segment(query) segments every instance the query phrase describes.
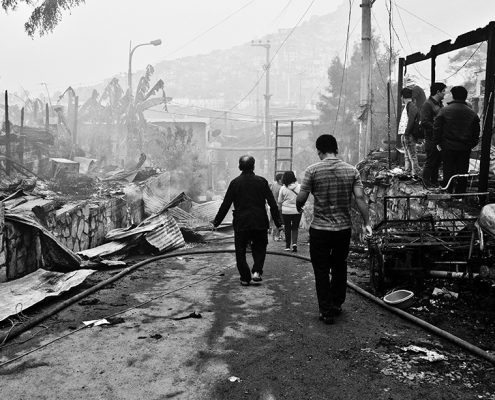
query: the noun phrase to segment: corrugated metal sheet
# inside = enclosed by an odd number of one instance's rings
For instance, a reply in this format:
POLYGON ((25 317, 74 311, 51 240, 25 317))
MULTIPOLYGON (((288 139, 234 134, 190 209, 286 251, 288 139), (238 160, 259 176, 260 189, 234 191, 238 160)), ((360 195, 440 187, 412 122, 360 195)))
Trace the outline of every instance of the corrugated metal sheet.
POLYGON ((145 213, 149 215, 160 213, 170 201, 170 172, 166 172, 150 178, 145 183, 143 190, 143 197, 145 213))
POLYGON ((169 215, 173 217, 178 223, 179 227, 188 228, 193 230, 199 228, 203 228, 206 226, 205 222, 195 217, 178 207, 173 207, 168 210, 169 215))
POLYGON ((126 242, 112 241, 96 247, 82 251, 78 252, 77 254, 87 259, 93 259, 99 257, 103 257, 111 255, 123 250, 130 245, 126 242))
MULTIPOLYGON (((209 202, 201 203, 193 203, 190 212, 191 215, 206 222, 211 222, 215 217, 222 203, 222 200, 214 200, 209 202)), ((232 223, 232 213, 229 211, 224 219, 223 224, 232 223)))
POLYGON ((154 216, 153 216, 160 225, 159 227, 150 232, 145 234, 146 241, 161 252, 168 251, 184 246, 185 242, 179 227, 174 219, 166 213, 154 216))
POLYGON ((62 273, 40 269, 34 272, 25 276, 0 285, 0 321, 24 311, 33 305, 41 301, 47 297, 56 296, 80 284, 90 275, 96 271, 87 269, 83 269, 67 273, 62 273))

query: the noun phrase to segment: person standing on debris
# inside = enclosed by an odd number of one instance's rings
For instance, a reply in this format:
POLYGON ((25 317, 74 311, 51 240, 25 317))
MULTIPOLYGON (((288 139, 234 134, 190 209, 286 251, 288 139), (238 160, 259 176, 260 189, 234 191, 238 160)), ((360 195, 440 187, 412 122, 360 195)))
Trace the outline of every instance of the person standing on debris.
POLYGON ((239 167, 241 174, 230 182, 224 199, 212 223, 214 227, 219 226, 233 203, 234 207, 233 214, 233 221, 236 261, 240 276, 241 285, 248 286, 252 280, 256 282, 262 281, 263 269, 268 241, 268 233, 269 223, 265 205, 268 202, 273 220, 277 228, 282 228, 277 204, 265 178, 254 174, 255 160, 252 156, 245 155, 239 158, 239 167), (246 248, 250 242, 254 264, 251 272, 246 260, 246 248))
POLYGON ((439 170, 441 163, 441 155, 436 146, 433 140, 433 125, 434 119, 443 106, 442 101, 445 95, 446 89, 446 84, 439 82, 434 82, 430 88, 430 96, 426 102, 422 105, 420 112, 420 123, 424 133, 425 139, 425 145, 426 161, 423 170, 423 182, 428 187, 438 187, 438 180, 439 170))
POLYGON ((412 90, 408 88, 403 88, 401 91, 401 95, 404 106, 401 116, 398 130, 398 134, 400 137, 404 152, 405 166, 405 174, 412 175, 413 179, 418 177, 419 169, 416 150, 416 142, 413 136, 413 130, 418 128, 417 127, 418 110, 412 98, 412 90))
POLYGON ((285 250, 290 251, 297 252, 297 245, 299 225, 301 220, 301 213, 298 212, 296 206, 296 199, 300 189, 300 185, 297 180, 293 171, 287 171, 283 174, 282 181, 283 185, 279 192, 278 199, 278 203, 282 213, 282 217, 284 225, 286 246, 285 250))
MULTIPOLYGON (((437 149, 441 152, 443 164, 443 186, 449 186, 447 190, 451 193, 454 192, 454 185, 448 183, 452 176, 458 174, 466 174, 469 169, 469 162, 471 149, 475 147, 479 141, 480 127, 480 120, 477 114, 470 108, 466 102, 468 91, 462 86, 453 86, 451 90, 453 101, 439 111, 434 121, 433 130, 433 139, 437 149)), ((459 178, 455 185, 455 193, 465 193, 467 185, 467 178, 459 178)))
MULTIPOLYGON (((275 180, 270 186, 273 195, 275 200, 277 200, 279 195, 280 190, 282 186, 282 181, 283 173, 277 173, 275 176, 275 180)), ((274 223, 274 222, 270 214, 270 227, 272 230, 272 237, 274 241, 280 241, 281 239, 279 230, 274 223)), ((279 215, 281 212, 281 210, 279 206, 279 215)))
POLYGON ((320 314, 320 320, 327 324, 333 323, 335 318, 340 312, 346 296, 347 268, 347 258, 349 250, 351 235, 351 217, 350 213, 352 197, 354 195, 357 207, 364 221, 364 231, 367 236, 372 234, 368 210, 360 175, 356 168, 344 162, 337 158, 338 150, 337 142, 334 136, 325 133, 316 139, 316 147, 318 155, 321 161, 309 166, 306 170, 296 202, 296 207, 300 213, 311 192, 314 197, 314 217, 310 227, 310 256, 314 271, 316 288, 320 314))

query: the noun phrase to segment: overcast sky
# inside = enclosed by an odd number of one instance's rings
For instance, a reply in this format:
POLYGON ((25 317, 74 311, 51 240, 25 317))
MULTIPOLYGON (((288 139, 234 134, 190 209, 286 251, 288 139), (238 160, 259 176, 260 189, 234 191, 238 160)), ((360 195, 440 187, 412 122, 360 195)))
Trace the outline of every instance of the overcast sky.
MULTIPOLYGON (((41 82, 46 82, 51 91, 62 90, 67 87, 100 82, 115 73, 127 71, 129 40, 136 44, 159 38, 164 42, 160 47, 147 46, 137 50, 133 59, 133 71, 144 68, 147 64, 225 48, 244 43, 282 28, 292 28, 314 0, 183 0, 179 1, 159 0, 86 0, 86 4, 73 9, 71 14, 66 13, 53 33, 31 39, 25 34, 23 26, 29 15, 29 9, 24 6, 8 14, 0 10, 0 89, 19 92, 24 88, 35 94, 42 91, 41 82)), ((428 50, 430 45, 456 36, 466 31, 487 25, 490 20, 495 20, 495 0, 394 0, 393 4, 399 5, 402 21, 395 17, 396 29, 409 54, 411 48, 418 50, 428 50), (431 43, 418 43, 414 37, 405 37, 402 32, 415 24, 431 34, 431 43)), ((386 23, 387 15, 385 6, 389 0, 377 0, 373 7, 374 17, 372 21, 376 31, 388 35, 386 23)), ((346 0, 315 0, 304 20, 312 16, 330 13, 346 0)), ((355 27, 351 42, 359 40, 361 28, 359 22, 361 17, 360 0, 353 0, 353 21, 350 28, 355 27)), ((346 21, 342 21, 342 31, 346 30, 346 21)))

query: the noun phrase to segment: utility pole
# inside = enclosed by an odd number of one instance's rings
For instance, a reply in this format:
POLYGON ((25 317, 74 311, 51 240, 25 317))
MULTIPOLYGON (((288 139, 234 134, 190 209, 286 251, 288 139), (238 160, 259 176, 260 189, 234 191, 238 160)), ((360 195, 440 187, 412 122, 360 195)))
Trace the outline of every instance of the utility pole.
MULTIPOLYGON (((270 142, 271 121, 270 118, 270 108, 269 104, 271 95, 270 92, 270 49, 271 45, 269 40, 265 41, 267 42, 257 41, 259 42, 251 41, 252 46, 257 46, 266 48, 266 63, 263 67, 265 71, 266 85, 265 96, 264 94, 265 102, 264 130, 265 146, 269 148, 270 142)), ((269 157, 267 152, 265 159, 264 171, 267 175, 268 171, 268 161, 269 157)))
POLYGON ((370 86, 371 64, 370 59, 371 51, 371 8, 375 0, 362 0, 360 6, 362 9, 362 33, 361 58, 360 99, 360 105, 362 118, 360 119, 359 140, 359 160, 364 159, 370 150, 371 142, 371 99, 370 86))

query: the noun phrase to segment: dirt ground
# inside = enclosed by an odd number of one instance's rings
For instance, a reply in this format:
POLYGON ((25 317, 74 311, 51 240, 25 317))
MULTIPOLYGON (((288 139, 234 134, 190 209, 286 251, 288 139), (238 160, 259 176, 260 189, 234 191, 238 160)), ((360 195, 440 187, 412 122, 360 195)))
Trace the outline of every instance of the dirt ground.
MULTIPOLYGON (((495 399, 495 366, 483 361, 399 318, 350 290, 342 314, 334 325, 324 325, 318 318, 313 276, 310 263, 289 257, 267 256, 263 284, 249 287, 240 287, 233 253, 176 257, 148 264, 57 314, 0 349, 0 364, 30 351, 34 352, 0 368, 1 398, 12 399, 342 399, 495 399), (84 321, 104 318, 113 315, 112 324, 78 330, 84 321), (202 318, 186 318, 192 313, 202 318), (411 345, 425 350, 418 352, 411 345)), ((482 310, 490 306, 487 300, 470 319, 464 320, 470 299, 467 287, 457 303, 444 299, 428 299, 421 293, 414 311, 455 334, 465 332, 463 337, 490 349, 494 342, 492 316, 482 310), (472 318, 480 322, 475 329, 472 318), (421 306, 433 310, 428 314, 421 306)), ((98 271, 70 293, 25 312, 28 317, 47 310, 55 304, 115 274, 118 270, 98 271)), ((349 279, 363 286, 368 284, 365 255, 354 252, 350 258, 349 279)), ((299 254, 308 256, 308 247, 302 237, 299 254)), ((279 251, 285 246, 279 242, 270 242, 269 249, 279 251)), ((197 247, 210 249, 215 247, 202 245, 197 247)), ((435 287, 446 282, 434 282, 435 287)))

